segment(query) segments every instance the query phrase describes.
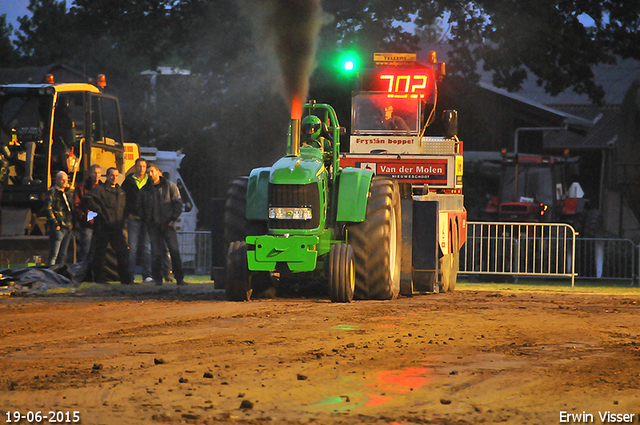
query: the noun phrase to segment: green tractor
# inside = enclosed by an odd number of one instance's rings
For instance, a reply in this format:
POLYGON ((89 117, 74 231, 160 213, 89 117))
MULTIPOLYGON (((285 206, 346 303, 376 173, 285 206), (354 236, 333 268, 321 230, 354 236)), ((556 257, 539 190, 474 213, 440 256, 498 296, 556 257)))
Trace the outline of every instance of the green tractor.
POLYGON ((326 279, 331 302, 351 302, 353 298, 366 299, 394 299, 400 293, 402 233, 399 185, 395 179, 375 176, 372 170, 348 167, 340 169, 340 126, 334 109, 330 105, 311 102, 304 105, 302 119, 292 119, 288 141, 288 153, 272 166, 253 169, 249 176, 235 179, 231 184, 224 202, 224 221, 222 254, 226 254, 226 290, 229 300, 250 300, 253 290, 270 284, 273 274, 278 274, 284 282, 294 274, 307 273, 309 277, 326 279))

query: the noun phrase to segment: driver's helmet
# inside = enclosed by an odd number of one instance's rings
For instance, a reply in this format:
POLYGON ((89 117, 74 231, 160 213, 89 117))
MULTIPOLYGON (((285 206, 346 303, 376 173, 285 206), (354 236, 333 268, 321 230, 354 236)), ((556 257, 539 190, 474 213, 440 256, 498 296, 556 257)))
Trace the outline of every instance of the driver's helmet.
POLYGON ((316 138, 320 135, 322 123, 318 117, 314 115, 309 115, 303 119, 301 126, 301 130, 303 134, 311 137, 312 138, 316 138))

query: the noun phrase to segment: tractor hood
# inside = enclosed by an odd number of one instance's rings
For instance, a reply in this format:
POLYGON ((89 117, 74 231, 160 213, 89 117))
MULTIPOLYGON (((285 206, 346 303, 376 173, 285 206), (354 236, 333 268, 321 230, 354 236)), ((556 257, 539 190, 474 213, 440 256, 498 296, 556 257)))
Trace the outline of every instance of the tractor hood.
POLYGON ((324 168, 321 151, 316 148, 302 147, 300 156, 286 156, 277 161, 272 167, 269 182, 276 184, 307 184, 317 182, 324 168))

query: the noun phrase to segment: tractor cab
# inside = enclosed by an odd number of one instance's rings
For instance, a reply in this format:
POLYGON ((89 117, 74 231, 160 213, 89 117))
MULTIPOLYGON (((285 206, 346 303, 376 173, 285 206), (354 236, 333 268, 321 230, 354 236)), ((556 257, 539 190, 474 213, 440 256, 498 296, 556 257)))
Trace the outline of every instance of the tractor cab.
POLYGON ((505 164, 504 177, 502 184, 502 201, 500 205, 500 219, 510 221, 515 219, 522 220, 546 221, 548 209, 553 209, 560 199, 556 199, 554 180, 558 182, 558 187, 564 187, 564 182, 558 181, 559 176, 554 175, 556 170, 549 163, 541 164, 532 163, 521 164, 517 167, 514 163, 505 164))
POLYGON ((500 186, 500 193, 498 205, 498 221, 548 222, 561 220, 571 222, 567 217, 583 211, 586 204, 582 190, 576 181, 569 187, 570 168, 576 163, 577 158, 547 156, 522 154, 516 156, 503 153, 503 173, 500 186), (580 211, 572 211, 578 206, 580 211))
POLYGON ((435 55, 431 58, 433 62, 428 66, 422 66, 415 63, 415 55, 409 55, 400 62, 390 67, 384 57, 375 59, 376 68, 362 71, 359 76, 359 87, 352 97, 352 135, 394 135, 419 136, 423 131, 433 120, 433 111, 436 100, 436 85, 444 74, 444 63, 435 67, 436 60, 435 55))
POLYGON ((361 92, 354 95, 352 102, 352 128, 355 134, 368 134, 372 135, 381 134, 418 135, 422 125, 422 107, 420 99, 416 98, 394 99, 388 97, 386 92, 361 92))

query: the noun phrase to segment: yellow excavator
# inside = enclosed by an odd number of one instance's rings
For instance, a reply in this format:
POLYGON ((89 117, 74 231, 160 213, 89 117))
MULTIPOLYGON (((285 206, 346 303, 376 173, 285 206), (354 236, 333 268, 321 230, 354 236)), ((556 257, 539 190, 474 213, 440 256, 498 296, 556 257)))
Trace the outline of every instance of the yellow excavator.
POLYGON ((43 206, 45 193, 55 181, 55 175, 60 171, 68 172, 71 189, 83 180, 91 165, 99 164, 105 172, 108 167, 116 167, 123 177, 139 156, 139 146, 133 143, 124 143, 120 108, 117 97, 104 93, 106 82, 104 75, 99 75, 94 83, 55 83, 53 74, 48 74, 43 83, 8 84, 0 85, 0 181, 2 187, 0 241, 0 264, 29 263, 35 257, 46 256, 47 244, 43 206))

